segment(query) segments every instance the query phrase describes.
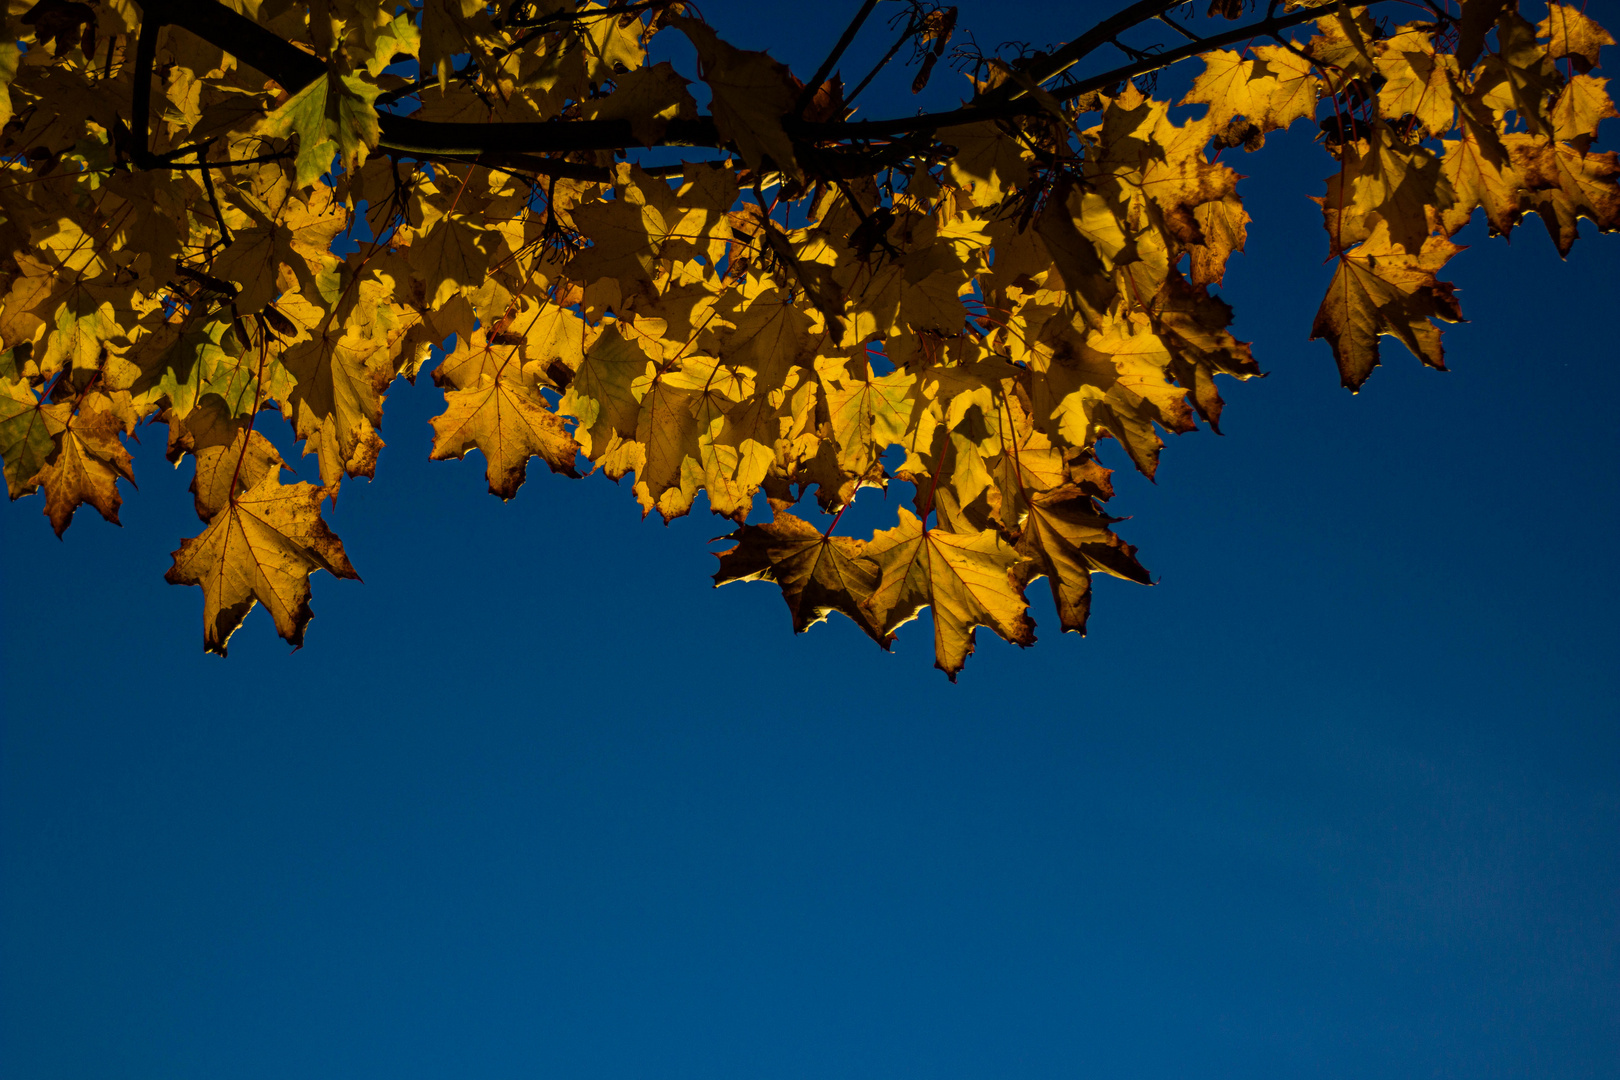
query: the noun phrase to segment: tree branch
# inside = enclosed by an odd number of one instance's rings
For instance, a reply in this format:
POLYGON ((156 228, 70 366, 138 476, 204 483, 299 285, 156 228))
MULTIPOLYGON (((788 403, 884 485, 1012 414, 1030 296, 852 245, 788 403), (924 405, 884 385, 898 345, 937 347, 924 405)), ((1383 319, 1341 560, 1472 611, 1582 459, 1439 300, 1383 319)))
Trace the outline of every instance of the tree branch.
POLYGON ((833 49, 822 63, 814 75, 805 85, 792 110, 793 116, 801 115, 814 97, 817 90, 829 76, 840 58, 851 43, 879 0, 866 0, 836 43, 833 49))
MULTIPOLYGON (((622 148, 638 145, 628 120, 462 123, 424 121, 413 117, 379 114, 379 152, 418 157, 474 157, 487 153, 543 174, 598 179, 596 167, 526 156, 622 148)), ((157 28, 166 23, 190 31, 266 74, 291 94, 327 74, 327 64, 214 0, 149 0, 137 48, 135 119, 138 160, 145 167, 162 166, 145 148, 151 71, 157 28)), ((799 142, 867 144, 963 124, 1008 119, 1041 111, 1041 106, 1021 88, 1007 84, 958 109, 889 120, 810 123, 791 115, 783 118, 784 130, 799 142)), ((1240 41, 1272 34, 1322 16, 1320 9, 1302 8, 1206 37, 1061 87, 1053 96, 1066 100, 1240 41)), ((1165 0, 1142 0, 1096 26, 1026 72, 1037 83, 1057 76, 1123 29, 1154 18, 1177 5, 1165 0)), ((726 145, 711 116, 671 120, 657 145, 718 148, 726 145)), ((837 155, 845 169, 874 150, 863 145, 837 155)), ((865 16, 859 13, 845 36, 858 29, 865 16)), ((863 13, 877 1, 867 0, 863 13)))

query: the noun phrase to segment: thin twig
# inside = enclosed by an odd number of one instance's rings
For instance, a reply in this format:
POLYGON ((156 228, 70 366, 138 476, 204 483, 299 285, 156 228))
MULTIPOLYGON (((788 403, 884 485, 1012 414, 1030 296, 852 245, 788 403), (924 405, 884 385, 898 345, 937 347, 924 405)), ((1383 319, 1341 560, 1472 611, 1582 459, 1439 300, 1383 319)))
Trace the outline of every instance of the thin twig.
POLYGON ((801 115, 813 99, 817 90, 831 74, 836 64, 851 43, 879 0, 866 0, 814 75, 805 85, 792 110, 793 116, 801 115))

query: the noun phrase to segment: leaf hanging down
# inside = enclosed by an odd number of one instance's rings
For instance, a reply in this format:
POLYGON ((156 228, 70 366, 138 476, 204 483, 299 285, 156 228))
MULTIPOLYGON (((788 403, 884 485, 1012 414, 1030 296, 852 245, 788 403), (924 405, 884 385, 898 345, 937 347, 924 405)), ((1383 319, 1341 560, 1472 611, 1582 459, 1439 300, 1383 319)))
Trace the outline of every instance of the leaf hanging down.
POLYGON ((1549 14, 1536 28, 1536 37, 1549 38, 1548 55, 1554 59, 1570 59, 1576 71, 1584 74, 1598 64, 1600 48, 1605 45, 1614 46, 1615 40, 1604 28, 1575 8, 1559 4, 1548 4, 1549 14))
POLYGON ((271 612, 278 633, 296 649, 302 645, 305 628, 311 618, 309 576, 322 569, 337 577, 359 580, 338 539, 320 517, 320 505, 329 490, 305 482, 283 487, 275 469, 270 469, 256 486, 230 503, 199 537, 183 540, 165 579, 172 584, 198 585, 204 590, 205 648, 224 657, 229 639, 255 604, 262 602, 271 612))
POLYGON ((1024 558, 991 529, 974 534, 960 534, 925 528, 917 517, 901 507, 897 527, 877 533, 867 547, 867 555, 877 564, 881 575, 875 593, 861 604, 881 632, 887 634, 916 617, 924 606, 932 609, 937 666, 954 681, 975 647, 975 627, 987 626, 1014 645, 1027 646, 1035 642, 1033 621, 1026 616, 1027 604, 1014 574, 1024 558))
POLYGON ((1426 365, 1444 369, 1440 330, 1429 321, 1462 322, 1462 314, 1451 285, 1438 280, 1434 274, 1462 248, 1440 237, 1430 238, 1418 253, 1412 255, 1391 241, 1387 226, 1380 221, 1369 240, 1340 256, 1336 272, 1313 325, 1311 338, 1329 340, 1345 387, 1358 390, 1379 362, 1379 336, 1394 335, 1426 365))
POLYGON ((296 183, 301 187, 313 184, 331 167, 333 156, 340 153, 345 171, 352 171, 364 164, 370 149, 376 146, 380 137, 378 115, 374 103, 380 91, 378 87, 357 75, 338 75, 334 73, 311 82, 263 121, 264 134, 286 138, 296 135, 299 141, 296 163, 296 183))
POLYGON ((1107 527, 1117 520, 1099 511, 1094 500, 1072 484, 1057 489, 1032 495, 1017 549, 1028 561, 1022 565, 1025 584, 1042 574, 1048 577, 1063 631, 1084 633, 1091 600, 1090 574, 1098 570, 1141 584, 1153 584, 1147 572, 1135 558, 1135 548, 1125 543, 1107 527))
POLYGON ((487 460, 486 474, 491 492, 504 500, 512 498, 525 480, 528 458, 538 455, 554 472, 577 477, 573 462, 581 447, 568 435, 563 420, 549 410, 536 390, 503 374, 483 374, 473 387, 446 393, 446 411, 430 421, 436 432, 431 460, 461 459, 473 448, 480 450, 487 460))
POLYGON ((878 585, 879 570, 866 556, 866 543, 851 538, 826 536, 809 523, 782 510, 769 525, 746 525, 725 537, 737 541, 737 546, 718 554, 720 566, 714 576, 716 586, 742 581, 773 581, 780 585, 797 633, 802 632, 838 610, 887 650, 892 644, 893 634, 879 631, 869 610, 862 607, 878 585))
POLYGON ((256 486, 266 473, 285 466, 279 453, 267 438, 250 427, 248 417, 233 417, 224 400, 210 393, 202 398, 197 408, 183 418, 169 416, 170 440, 168 459, 176 464, 187 453, 195 457, 195 473, 191 486, 196 512, 205 523, 229 504, 231 497, 256 486))
POLYGON ((1620 230, 1620 187, 1615 183, 1620 176, 1620 152, 1582 153, 1565 143, 1546 144, 1531 136, 1515 135, 1508 139, 1510 158, 1525 177, 1530 193, 1527 202, 1541 217, 1560 254, 1567 256, 1578 235, 1578 219, 1584 217, 1593 221, 1602 233, 1620 230))
POLYGON ((118 510, 122 501, 116 485, 119 478, 133 483, 131 458, 119 437, 121 426, 105 395, 91 393, 63 429, 56 434, 56 451, 36 476, 46 495, 45 513, 59 538, 67 529, 77 508, 85 502, 94 506, 108 522, 119 525, 118 510))

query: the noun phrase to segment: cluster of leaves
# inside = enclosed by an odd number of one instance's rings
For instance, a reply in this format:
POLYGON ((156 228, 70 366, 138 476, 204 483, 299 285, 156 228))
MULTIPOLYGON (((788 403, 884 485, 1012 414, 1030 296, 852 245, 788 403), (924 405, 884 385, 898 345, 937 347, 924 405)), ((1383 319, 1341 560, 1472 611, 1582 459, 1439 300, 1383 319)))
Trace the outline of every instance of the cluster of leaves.
MULTIPOLYGON (((1259 373, 1215 286, 1250 224, 1223 152, 1305 121, 1333 161, 1321 202, 1334 272, 1315 325, 1352 389, 1376 366, 1384 334, 1441 367, 1440 322, 1461 318, 1451 287, 1437 277, 1476 208, 1503 235, 1533 211, 1566 252, 1584 215, 1605 231, 1620 227, 1620 160, 1590 147, 1612 105, 1594 69, 1608 34, 1574 9, 1554 4, 1538 26, 1504 0, 1465 0, 1459 13, 1386 28, 1361 7, 1280 6, 1235 31, 1197 35, 1169 17, 1173 4, 1139 3, 1058 51, 1008 63, 981 58, 971 100, 955 111, 882 122, 851 121, 833 56, 807 86, 767 54, 734 48, 676 0, 608 6, 564 0, 287 3, 283 0, 44 0, 9 13, 0 59, 0 455, 12 499, 40 490, 58 535, 85 501, 114 522, 132 468, 122 440, 149 423, 166 423, 171 460, 191 459, 200 535, 182 542, 167 579, 203 587, 206 648, 219 652, 255 602, 269 607, 282 637, 302 641, 313 571, 356 576, 320 511, 346 478, 374 474, 386 393, 437 357, 433 458, 483 453, 491 492, 512 498, 536 456, 557 473, 627 476, 644 513, 684 516, 699 497, 737 526, 715 580, 779 583, 799 631, 837 610, 887 649, 897 627, 931 607, 938 666, 955 678, 981 625, 1022 646, 1034 641, 1025 588, 1047 577, 1064 631, 1084 629, 1093 572, 1149 580, 1101 506, 1113 493, 1096 444, 1107 437, 1152 476, 1166 433, 1219 424, 1217 377, 1259 373), (834 531, 859 490, 911 484, 914 508, 865 541, 834 531), (1073 64, 1152 18, 1189 39, 1162 52, 1124 46, 1127 65, 1079 80, 1073 64), (267 409, 284 416, 321 482, 283 484, 283 456, 256 426, 267 409), (1132 78, 1198 55, 1205 67, 1181 102, 1153 101, 1132 78), (695 53, 698 87, 648 50, 664 31, 695 53), (700 146, 696 162, 655 165, 637 147, 700 146), (832 522, 820 529, 791 511, 810 495, 832 522), (747 523, 762 494, 775 519, 747 523)), ((940 57, 955 12, 917 7, 904 22, 920 57, 940 57)), ((1242 19, 1242 5, 1215 3, 1210 16, 1242 19)))

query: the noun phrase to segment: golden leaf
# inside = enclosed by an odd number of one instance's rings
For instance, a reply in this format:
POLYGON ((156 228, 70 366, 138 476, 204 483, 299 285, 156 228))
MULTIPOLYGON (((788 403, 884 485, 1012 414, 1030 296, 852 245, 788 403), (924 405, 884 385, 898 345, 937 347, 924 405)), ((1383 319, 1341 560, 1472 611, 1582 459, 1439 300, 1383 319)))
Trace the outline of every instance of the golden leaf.
POLYGON ((1456 200, 1437 159, 1428 149, 1400 142, 1387 125, 1378 124, 1368 141, 1346 143, 1340 171, 1327 178, 1327 194, 1322 203, 1335 249, 1368 239, 1379 222, 1385 224, 1391 241, 1415 253, 1430 234, 1430 208, 1442 213, 1456 200))
POLYGON ((917 517, 901 507, 897 527, 875 534, 864 554, 876 564, 881 575, 873 594, 860 605, 881 634, 886 635, 917 616, 924 606, 932 608, 937 666, 954 681, 974 647, 975 627, 987 626, 1014 645, 1027 646, 1034 643, 1034 624, 1026 614, 1027 604, 1014 576, 1024 559, 991 529, 964 536, 935 529, 925 530, 917 517))
POLYGON ((1463 319, 1451 285, 1437 280, 1435 273, 1461 248, 1439 237, 1429 239, 1415 255, 1392 241, 1387 228, 1381 221, 1366 242, 1340 255, 1336 272, 1313 325, 1311 339, 1326 338, 1332 348, 1345 387, 1357 390, 1379 363, 1379 336, 1392 334, 1428 366, 1444 369, 1441 332, 1430 320, 1457 322, 1463 319))
POLYGON ((298 437, 306 440, 305 453, 318 453, 322 482, 333 487, 343 476, 373 475, 377 455, 383 444, 375 429, 381 420, 383 392, 394 376, 380 341, 359 336, 330 313, 301 294, 283 294, 275 306, 300 332, 300 338, 283 351, 282 362, 294 381, 285 401, 298 437))
POLYGON ((431 460, 459 459, 476 446, 487 459, 486 475, 491 493, 509 500, 525 480, 528 458, 538 455, 555 472, 577 477, 573 464, 580 447, 568 434, 562 420, 548 409, 540 395, 517 379, 485 373, 470 387, 447 392, 445 413, 431 419, 435 434, 431 460))
POLYGON ((960 186, 973 188, 973 202, 981 207, 999 204, 1010 189, 1023 185, 1029 179, 1028 158, 1033 156, 1011 136, 994 123, 984 123, 944 128, 938 133, 941 140, 957 148, 957 153, 948 160, 951 179, 960 186))
POLYGON ((488 245, 490 240, 485 230, 464 215, 451 213, 437 218, 409 247, 409 267, 424 284, 428 307, 440 308, 458 292, 470 292, 485 280, 489 265, 488 245))
POLYGON ((1590 218, 1602 233, 1620 229, 1620 187, 1615 183, 1620 176, 1620 152, 1584 153, 1564 143, 1551 143, 1526 135, 1511 135, 1506 138, 1512 162, 1520 169, 1530 190, 1528 207, 1537 211, 1561 255, 1567 255, 1578 235, 1578 218, 1590 218))
POLYGON ((200 585, 204 593, 205 650, 225 656, 229 638, 257 602, 269 608, 278 633, 296 649, 302 646, 305 629, 311 617, 309 576, 322 569, 340 578, 359 579, 349 562, 338 539, 320 517, 320 504, 329 491, 305 482, 283 487, 274 467, 253 488, 232 500, 197 538, 183 540, 165 579, 172 584, 200 585))
POLYGON ((207 522, 227 505, 232 497, 257 485, 266 473, 285 466, 276 448, 259 432, 251 429, 247 419, 234 416, 224 401, 215 395, 208 395, 185 417, 170 417, 168 459, 176 464, 186 453, 195 457, 195 473, 190 487, 198 517, 207 522))
POLYGON ((1555 59, 1571 59, 1577 72, 1585 73, 1598 64, 1601 45, 1615 45, 1615 39, 1601 26, 1578 9, 1554 3, 1549 5, 1549 15, 1536 28, 1537 38, 1549 38, 1548 55, 1555 59))
POLYGON ((42 403, 25 380, 0 379, 0 456, 4 461, 4 475, 10 497, 14 500, 37 489, 39 485, 38 473, 56 446, 54 437, 65 430, 71 418, 71 406, 65 403, 42 403))
POLYGON ((108 522, 119 525, 118 510, 122 501, 116 486, 117 480, 123 479, 133 484, 130 456, 119 438, 122 426, 105 394, 91 393, 56 437, 57 449, 35 477, 46 493, 45 515, 51 520, 56 535, 60 537, 69 525, 76 509, 86 501, 96 508, 108 522))
POLYGON ((1581 74, 1573 77, 1560 92, 1550 111, 1554 139, 1561 142, 1573 142, 1582 138, 1591 139, 1596 137, 1600 121, 1620 116, 1606 90, 1608 80, 1581 74))
POLYGON ((641 403, 631 387, 655 368, 645 353, 622 337, 616 329, 609 327, 588 350, 568 390, 559 403, 558 412, 576 418, 579 422, 574 435, 586 456, 605 470, 610 478, 617 479, 638 465, 636 461, 608 457, 627 443, 635 443, 641 403))
POLYGON ((1297 119, 1314 116, 1320 82, 1308 60, 1281 46, 1258 46, 1251 50, 1254 59, 1244 59, 1239 53, 1217 49, 1203 55, 1205 70, 1195 79, 1192 89, 1183 97, 1182 104, 1204 103, 1210 106, 1205 120, 1217 127, 1240 115, 1250 120, 1264 133, 1288 127, 1297 119))

